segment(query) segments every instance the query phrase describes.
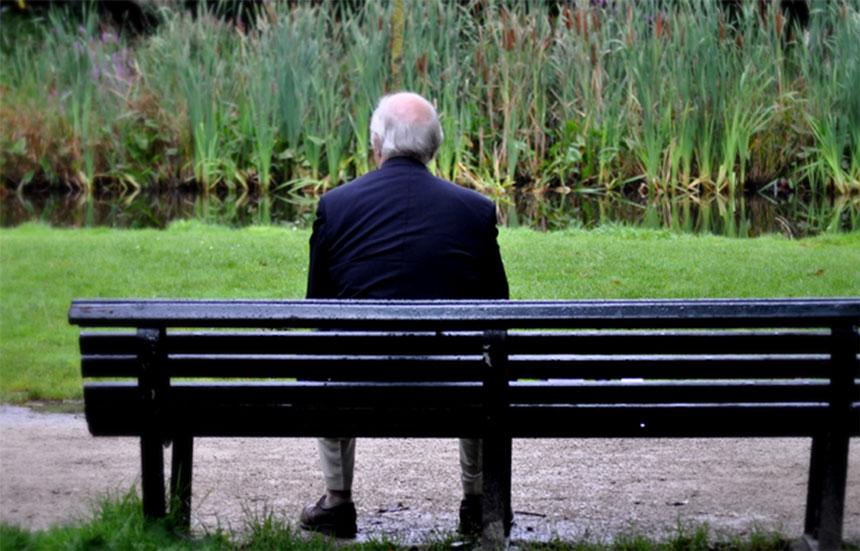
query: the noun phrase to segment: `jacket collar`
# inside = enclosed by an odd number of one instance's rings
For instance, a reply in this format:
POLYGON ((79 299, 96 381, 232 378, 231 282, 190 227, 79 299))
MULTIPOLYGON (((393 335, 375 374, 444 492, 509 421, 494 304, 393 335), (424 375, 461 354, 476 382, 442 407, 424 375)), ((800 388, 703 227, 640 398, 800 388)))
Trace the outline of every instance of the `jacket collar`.
POLYGON ((427 167, 420 161, 414 158, 405 156, 396 156, 390 158, 385 161, 380 168, 385 169, 397 167, 412 167, 427 170, 427 167))

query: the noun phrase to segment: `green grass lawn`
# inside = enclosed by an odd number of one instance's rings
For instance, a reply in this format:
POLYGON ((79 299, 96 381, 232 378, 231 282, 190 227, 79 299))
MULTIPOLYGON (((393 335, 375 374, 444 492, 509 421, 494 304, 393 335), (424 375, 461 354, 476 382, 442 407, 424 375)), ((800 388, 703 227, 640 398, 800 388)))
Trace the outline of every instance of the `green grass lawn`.
MULTIPOLYGON (((35 225, 0 230, 0 401, 79 398, 81 389, 76 338, 78 329, 67 324, 67 311, 72 298, 296 298, 304 296, 309 231, 275 227, 252 227, 239 230, 181 222, 165 230, 56 229, 35 225)), ((766 237, 749 240, 678 234, 670 232, 611 227, 597 230, 540 233, 529 230, 501 230, 500 241, 513 299, 543 299, 707 297, 860 296, 860 233, 827 235, 803 240, 766 237)))
MULTIPOLYGON (((288 520, 271 512, 247 519, 242 534, 234 534, 218 528, 206 534, 191 537, 174 531, 169 521, 144 522, 140 501, 135 492, 123 496, 104 500, 89 520, 39 531, 32 531, 0 523, 0 550, 45 549, 98 549, 250 551, 263 550, 336 551, 402 551, 420 549, 427 551, 440 551, 458 548, 471 549, 455 534, 441 534, 417 547, 382 539, 357 542, 338 541, 305 532, 297 532, 288 520)), ((589 540, 571 541, 553 540, 545 543, 517 542, 516 548, 526 551, 707 551, 717 549, 723 551, 781 551, 787 549, 790 542, 778 533, 758 531, 742 536, 728 536, 714 533, 705 525, 679 526, 676 533, 665 540, 657 540, 634 533, 618 536, 610 543, 589 540)))

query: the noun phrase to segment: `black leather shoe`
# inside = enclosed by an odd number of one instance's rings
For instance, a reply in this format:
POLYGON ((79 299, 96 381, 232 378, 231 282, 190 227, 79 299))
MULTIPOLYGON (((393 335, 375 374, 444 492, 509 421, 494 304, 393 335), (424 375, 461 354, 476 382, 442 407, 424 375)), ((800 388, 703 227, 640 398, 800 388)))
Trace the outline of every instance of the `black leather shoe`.
POLYGON ((300 527, 305 530, 317 532, 338 538, 355 538, 357 531, 357 517, 353 502, 343 503, 331 508, 324 508, 325 494, 317 503, 306 506, 300 516, 300 527))
MULTIPOLYGON (((458 533, 465 536, 479 536, 482 531, 482 495, 467 495, 461 502, 460 506, 459 517, 458 533)), ((513 522, 513 517, 512 512, 508 512, 504 529, 505 536, 509 536, 513 522)))

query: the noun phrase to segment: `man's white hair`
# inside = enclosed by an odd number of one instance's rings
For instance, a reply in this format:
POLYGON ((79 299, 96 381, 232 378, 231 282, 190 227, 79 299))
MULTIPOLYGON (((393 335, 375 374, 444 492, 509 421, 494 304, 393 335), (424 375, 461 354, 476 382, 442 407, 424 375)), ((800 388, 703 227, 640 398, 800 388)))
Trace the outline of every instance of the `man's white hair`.
POLYGON ((420 95, 409 92, 399 92, 382 97, 373 113, 370 124, 370 139, 375 152, 383 161, 396 156, 406 156, 415 158, 426 164, 432 160, 442 142, 443 134, 437 113, 432 104, 420 95))

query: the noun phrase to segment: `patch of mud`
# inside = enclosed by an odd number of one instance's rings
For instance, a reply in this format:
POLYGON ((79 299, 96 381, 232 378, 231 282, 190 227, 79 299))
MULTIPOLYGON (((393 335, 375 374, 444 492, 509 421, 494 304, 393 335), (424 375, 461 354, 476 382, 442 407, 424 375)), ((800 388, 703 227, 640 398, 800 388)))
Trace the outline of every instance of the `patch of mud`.
MULTIPOLYGON (((596 439, 549 440, 514 440, 512 501, 516 523, 512 531, 513 540, 604 539, 631 532, 660 537, 674 534, 679 523, 706 523, 717 533, 745 534, 754 529, 775 529, 792 538, 802 533, 810 443, 808 439, 596 439)), ((108 494, 121 494, 139 483, 139 443, 134 438, 92 438, 81 413, 43 413, 20 407, 0 406, 0 520, 34 529, 89 518, 96 500, 108 494)), ((220 527, 241 532, 246 520, 269 511, 294 521, 303 505, 318 498, 323 489, 314 439, 281 438, 195 439, 193 528, 200 531, 220 527)), ((360 539, 386 537, 410 544, 440 538, 455 531, 460 494, 456 440, 362 439, 358 441, 354 494, 358 506, 360 539)), ((846 539, 860 543, 860 442, 852 440, 844 527, 846 539)))

